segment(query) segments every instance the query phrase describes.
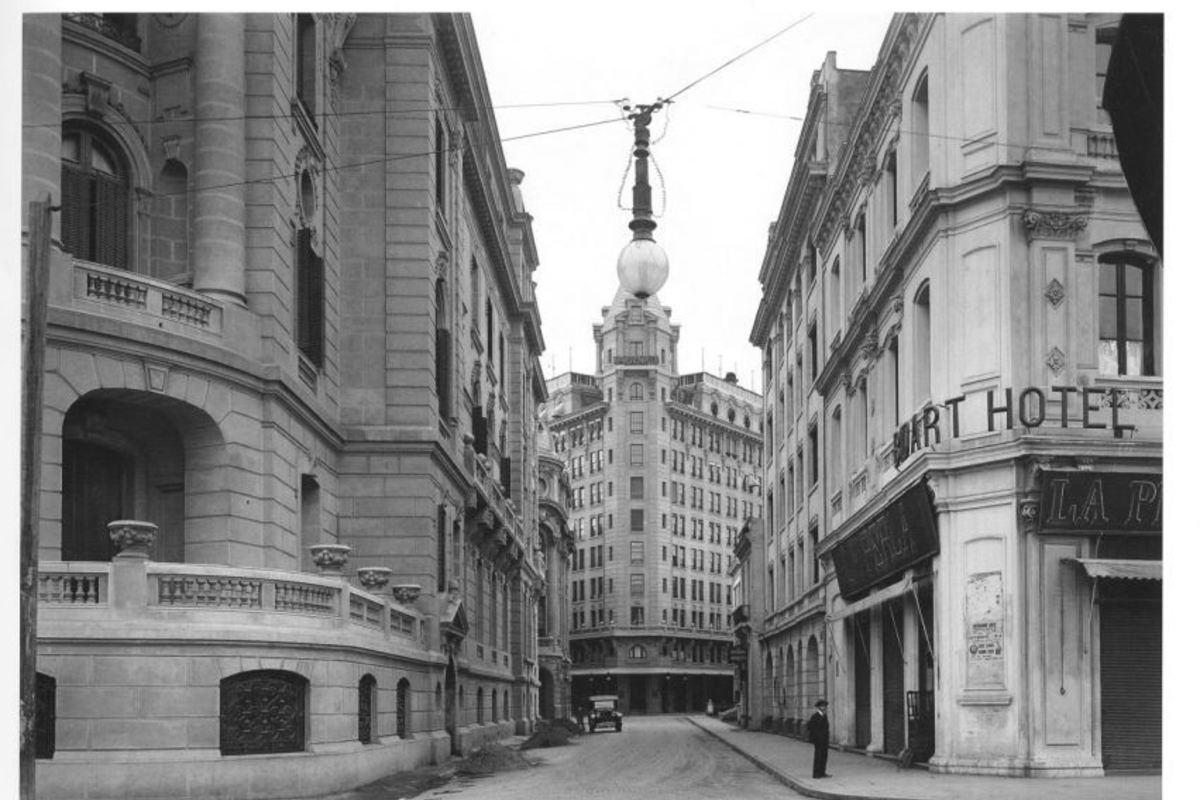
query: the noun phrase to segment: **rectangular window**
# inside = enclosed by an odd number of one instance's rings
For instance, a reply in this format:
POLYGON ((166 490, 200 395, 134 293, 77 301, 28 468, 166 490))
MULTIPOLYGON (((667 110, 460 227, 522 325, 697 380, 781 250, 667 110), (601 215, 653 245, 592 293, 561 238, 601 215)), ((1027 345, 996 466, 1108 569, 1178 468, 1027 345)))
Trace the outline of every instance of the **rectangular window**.
POLYGON ((630 610, 631 611, 630 618, 631 625, 639 626, 644 625, 644 607, 640 606, 632 606, 630 610))
POLYGON ((295 86, 296 98, 307 113, 315 127, 317 122, 316 103, 317 58, 316 47, 317 43, 316 22, 313 14, 298 14, 296 20, 295 69, 295 86))
POLYGON ((644 412, 638 411, 629 412, 629 419, 630 433, 635 434, 639 434, 644 433, 644 412))
POLYGON ((644 509, 630 509, 630 531, 640 531, 644 530, 644 509))
POLYGON ((298 350, 317 368, 323 367, 325 336, 325 283, 324 262, 313 249, 313 229, 302 228, 296 231, 295 258, 295 339, 298 350))
POLYGON ((1155 374, 1155 316, 1153 266, 1136 263, 1118 254, 1117 258, 1103 257, 1099 264, 1099 327, 1100 333, 1098 359, 1101 374, 1138 376, 1155 374))
POLYGON ((640 541, 630 541, 630 563, 633 565, 640 565, 644 563, 644 543, 640 541))
POLYGON ((632 466, 640 466, 644 465, 644 446, 641 444, 634 443, 636 444, 630 444, 629 455, 629 464, 632 466))
POLYGON ((815 424, 808 429, 808 449, 810 456, 809 470, 810 486, 815 486, 819 479, 819 452, 817 447, 818 441, 818 429, 815 424))
POLYGON ((818 353, 817 328, 815 324, 809 327, 807 335, 808 345, 808 356, 810 368, 810 380, 815 381, 818 374, 817 366, 818 362, 818 353))
POLYGON ((630 575, 630 592, 631 596, 642 596, 645 594, 644 575, 635 573, 630 575))
POLYGON ((640 476, 630 476, 630 499, 642 499, 644 496, 644 478, 640 476))

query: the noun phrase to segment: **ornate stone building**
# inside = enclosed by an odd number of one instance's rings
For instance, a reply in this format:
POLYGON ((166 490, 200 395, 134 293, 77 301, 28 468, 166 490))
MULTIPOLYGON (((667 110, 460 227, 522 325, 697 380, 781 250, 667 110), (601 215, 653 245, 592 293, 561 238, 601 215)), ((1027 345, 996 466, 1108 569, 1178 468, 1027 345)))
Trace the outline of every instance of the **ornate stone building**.
POLYGON ((568 645, 569 626, 567 592, 570 566, 575 552, 574 530, 570 523, 571 486, 566 469, 566 462, 554 453, 548 427, 544 419, 539 419, 538 432, 539 558, 544 559, 543 570, 545 585, 541 593, 538 617, 538 657, 540 692, 539 717, 550 720, 571 717, 571 663, 568 645))
POLYGON ((641 300, 622 288, 603 312, 603 323, 594 326, 596 375, 569 373, 548 380, 554 450, 567 464, 573 494, 570 517, 577 545, 570 574, 570 648, 574 707, 584 705, 591 693, 619 693, 623 710, 634 713, 704 710, 709 699, 722 708, 733 704, 734 685, 729 653, 732 642, 732 592, 728 574, 735 536, 746 518, 761 513, 757 479, 761 455, 760 396, 739 386, 732 372, 723 379, 704 373, 679 375, 677 365, 678 328, 656 294, 641 300))
POLYGON ((543 347, 532 274, 539 262, 516 171, 505 165, 470 17, 458 14, 162 14, 28 14, 24 19, 23 199, 52 202, 40 500, 37 783, 39 797, 293 797, 334 793, 528 727, 539 714, 538 613, 548 569, 535 552, 563 545, 540 529, 535 408, 547 398, 538 359, 543 347))
POLYGON ((819 695, 830 699, 833 739, 842 746, 927 761, 935 771, 1071 777, 1161 765, 1162 264, 1130 199, 1100 98, 1118 15, 1049 14, 906 14, 895 17, 871 72, 838 69, 833 53, 812 77, 810 99, 790 180, 762 267, 763 295, 751 338, 763 351, 766 480, 763 561, 766 577, 759 631, 761 699, 751 722, 794 729, 819 695))

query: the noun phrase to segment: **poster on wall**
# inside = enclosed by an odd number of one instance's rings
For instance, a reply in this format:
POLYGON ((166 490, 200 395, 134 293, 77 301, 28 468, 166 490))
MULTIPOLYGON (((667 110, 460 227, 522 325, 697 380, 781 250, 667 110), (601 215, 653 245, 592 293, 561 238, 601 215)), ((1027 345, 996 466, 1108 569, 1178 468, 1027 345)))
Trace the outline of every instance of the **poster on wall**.
POLYGON ((966 591, 967 687, 1004 687, 1003 605, 1003 591, 1002 576, 1000 572, 977 573, 968 577, 966 591))

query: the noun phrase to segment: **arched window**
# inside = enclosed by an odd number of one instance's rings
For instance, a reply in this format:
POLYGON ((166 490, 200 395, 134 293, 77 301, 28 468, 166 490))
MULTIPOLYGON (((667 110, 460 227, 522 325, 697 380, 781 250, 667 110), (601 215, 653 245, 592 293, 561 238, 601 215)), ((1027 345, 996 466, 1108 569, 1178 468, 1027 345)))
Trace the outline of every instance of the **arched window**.
POLYGON ((481 725, 484 723, 484 692, 482 687, 477 689, 476 704, 476 722, 481 725))
POLYGON ((930 287, 927 280, 916 292, 913 303, 914 317, 912 349, 913 373, 913 406, 920 406, 930 397, 931 387, 930 373, 931 369, 930 310, 930 287))
POLYGON ((219 746, 222 755, 236 755, 296 752, 305 750, 306 704, 309 683, 302 675, 280 670, 255 670, 241 673, 222 679, 220 683, 220 723, 219 746))
POLYGON ((719 416, 719 407, 716 402, 712 402, 710 406, 710 411, 713 416, 719 416))
POLYGON ((358 738, 361 743, 366 744, 370 743, 374 737, 374 727, 376 692, 376 681, 374 677, 368 674, 360 679, 358 687, 358 738))
POLYGON ((912 108, 910 128, 911 132, 911 144, 912 188, 914 192, 929 170, 930 145, 929 140, 929 104, 928 75, 924 74, 920 77, 912 96, 912 108))
POLYGON ((1139 254, 1122 251, 1101 256, 1099 260, 1099 341, 1098 360, 1100 373, 1107 375, 1147 376, 1156 374, 1156 315, 1154 266, 1139 254))
POLYGON ((629 399, 632 401, 640 401, 644 399, 643 387, 641 383, 637 382, 630 383, 629 392, 629 399))
MULTIPOLYGON (((408 723, 410 685, 408 679, 401 679, 396 685, 396 735, 402 739, 408 736, 409 721, 408 723)), ((438 689, 438 700, 440 703, 440 683, 438 689)))
POLYGON ((61 147, 62 239, 65 250, 77 258, 123 269, 130 268, 131 192, 129 170, 115 145, 110 139, 91 127, 70 125, 64 127, 61 147))

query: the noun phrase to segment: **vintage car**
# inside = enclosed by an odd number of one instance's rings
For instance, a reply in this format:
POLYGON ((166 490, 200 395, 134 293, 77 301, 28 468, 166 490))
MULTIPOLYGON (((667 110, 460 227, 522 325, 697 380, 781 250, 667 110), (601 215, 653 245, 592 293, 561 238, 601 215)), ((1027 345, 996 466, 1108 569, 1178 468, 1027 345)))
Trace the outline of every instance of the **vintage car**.
POLYGON ((618 695, 595 695, 590 697, 591 707, 588 717, 588 728, 590 732, 594 732, 598 729, 612 727, 619 733, 622 729, 622 715, 617 709, 618 695))

